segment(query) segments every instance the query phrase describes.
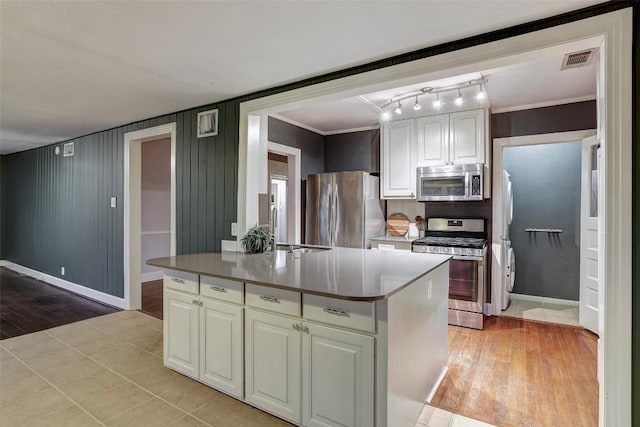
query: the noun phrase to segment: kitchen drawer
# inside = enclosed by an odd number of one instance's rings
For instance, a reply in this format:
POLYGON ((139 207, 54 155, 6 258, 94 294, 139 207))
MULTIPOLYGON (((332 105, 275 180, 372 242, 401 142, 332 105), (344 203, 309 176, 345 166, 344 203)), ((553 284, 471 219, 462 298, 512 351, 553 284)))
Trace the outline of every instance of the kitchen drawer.
POLYGON ((198 294, 198 276, 193 273, 172 270, 165 272, 163 283, 164 281, 164 287, 169 288, 180 291, 194 294, 198 294))
POLYGON ((245 305, 279 313, 300 317, 301 307, 301 298, 299 292, 285 290, 250 284, 246 284, 245 305))
POLYGON ((331 298, 315 295, 305 294, 303 298, 303 318, 332 325, 373 333, 375 332, 375 303, 366 301, 354 301, 331 298))
POLYGON ((200 295, 220 300, 237 304, 243 304, 243 283, 236 281, 200 275, 200 295))

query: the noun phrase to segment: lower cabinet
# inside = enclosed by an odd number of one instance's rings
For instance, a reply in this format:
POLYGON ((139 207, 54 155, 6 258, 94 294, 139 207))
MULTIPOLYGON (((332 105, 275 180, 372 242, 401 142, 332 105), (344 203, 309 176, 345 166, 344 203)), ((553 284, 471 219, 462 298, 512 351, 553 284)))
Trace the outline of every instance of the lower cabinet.
POLYGON ((303 425, 318 427, 335 426, 374 426, 374 337, 304 322, 305 332, 302 337, 302 347, 303 425))
POLYGON ((245 400, 254 405, 297 424, 301 422, 300 382, 301 378, 301 334, 296 328, 301 320, 283 316, 266 313, 247 308, 245 312, 246 327, 245 336, 245 364, 246 386, 245 400))
POLYGON ((245 355, 246 367, 246 401, 269 412, 298 424, 309 426, 342 426, 366 427, 374 425, 374 337, 315 324, 295 318, 246 309, 245 355))
POLYGON ((219 302, 205 297, 172 290, 164 288, 164 365, 235 397, 243 398, 243 370, 242 347, 243 327, 243 307, 231 304, 219 302))
POLYGON ((243 361, 242 357, 243 317, 243 308, 231 304, 214 301, 204 297, 199 297, 202 304, 200 311, 200 381, 228 394, 239 398, 243 397, 242 387, 243 361))
POLYGON ((164 332, 163 336, 164 342, 164 365, 195 379, 199 379, 199 306, 197 296, 183 292, 174 291, 165 287, 164 292, 164 319, 163 326, 164 332))

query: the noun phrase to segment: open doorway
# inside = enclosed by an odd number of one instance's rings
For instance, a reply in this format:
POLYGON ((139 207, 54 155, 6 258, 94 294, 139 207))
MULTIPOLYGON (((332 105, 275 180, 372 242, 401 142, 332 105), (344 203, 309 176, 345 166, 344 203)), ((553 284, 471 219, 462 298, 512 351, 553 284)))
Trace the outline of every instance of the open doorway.
MULTIPOLYGON (((124 199, 123 203, 124 225, 124 292, 126 309, 137 310, 142 308, 142 282, 155 280, 161 277, 158 271, 146 268, 146 259, 164 255, 172 256, 176 255, 176 189, 175 168, 176 146, 176 123, 163 125, 124 134, 124 199)), ((156 301, 159 296, 156 291, 156 301)))
POLYGON ((269 204, 269 223, 274 233, 276 242, 300 244, 302 240, 302 232, 303 226, 302 221, 301 180, 301 149, 271 142, 268 142, 267 189, 269 204))

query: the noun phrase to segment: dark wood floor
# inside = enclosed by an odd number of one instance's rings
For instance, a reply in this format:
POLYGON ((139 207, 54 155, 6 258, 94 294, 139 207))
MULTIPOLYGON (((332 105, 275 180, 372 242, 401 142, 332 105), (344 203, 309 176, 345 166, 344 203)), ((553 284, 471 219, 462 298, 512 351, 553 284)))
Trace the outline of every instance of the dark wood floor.
POLYGON ((598 386, 596 369, 597 351, 597 336, 581 328, 509 318, 492 317, 487 319, 485 329, 481 331, 449 326, 449 370, 441 386, 432 401, 433 405, 460 414, 490 423, 500 427, 522 427, 565 426, 586 427, 598 425, 598 386))
POLYGON ((142 283, 142 307, 141 311, 145 313, 161 319, 163 318, 163 280, 156 280, 158 281, 153 281, 142 283))
POLYGON ((83 297, 5 268, 0 268, 0 340, 39 331, 115 312, 120 310, 83 297))

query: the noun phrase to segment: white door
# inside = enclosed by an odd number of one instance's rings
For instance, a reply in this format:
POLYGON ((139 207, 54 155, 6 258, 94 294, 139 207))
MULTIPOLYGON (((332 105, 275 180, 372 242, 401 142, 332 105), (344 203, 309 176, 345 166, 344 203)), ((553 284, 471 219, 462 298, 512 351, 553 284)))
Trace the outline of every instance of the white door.
POLYGON ((598 243, 598 158, 598 142, 595 136, 583 140, 582 159, 581 202, 581 228, 580 251, 580 296, 579 319, 582 326, 598 335, 598 321, 599 309, 598 298, 599 292, 598 269, 599 256, 598 243))
POLYGON ((243 371, 242 361, 243 333, 243 324, 242 307, 231 304, 214 301, 207 298, 201 297, 202 307, 200 311, 200 381, 224 392, 239 398, 243 397, 242 385, 243 381, 242 375, 243 371))
POLYGON ((296 319, 245 309, 245 322, 246 326, 245 337, 245 366, 246 384, 245 397, 246 401, 265 410, 295 423, 300 423, 301 415, 300 381, 301 371, 301 362, 300 333, 292 327, 300 322, 296 319))
POLYGON ((417 147, 417 156, 416 167, 439 165, 445 165, 449 163, 449 114, 444 114, 440 115, 424 117, 415 120, 417 147))
POLYGON ((454 164, 473 163, 485 163, 485 146, 486 138, 485 131, 486 109, 473 110, 457 112, 450 115, 450 159, 454 164))
POLYGON ((391 121, 383 126, 381 170, 382 180, 382 198, 390 197, 405 198, 415 198, 416 176, 415 166, 414 139, 414 119, 391 121))
POLYGON ((303 384, 303 424, 307 426, 320 427, 333 426, 366 427, 374 425, 374 341, 373 337, 308 323, 304 323, 310 332, 303 334, 302 360, 303 384))
POLYGON ((276 242, 288 242, 287 231, 287 179, 272 178, 271 179, 271 189, 273 197, 273 209, 272 214, 275 214, 274 223, 275 230, 274 231, 276 242))
POLYGON ((199 346, 198 324, 199 320, 199 302, 195 295, 175 291, 164 288, 164 365, 198 380, 199 364, 199 356, 198 352, 199 346))

